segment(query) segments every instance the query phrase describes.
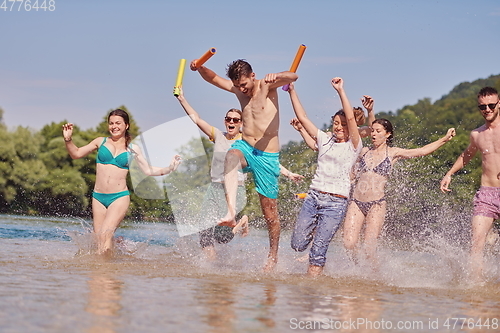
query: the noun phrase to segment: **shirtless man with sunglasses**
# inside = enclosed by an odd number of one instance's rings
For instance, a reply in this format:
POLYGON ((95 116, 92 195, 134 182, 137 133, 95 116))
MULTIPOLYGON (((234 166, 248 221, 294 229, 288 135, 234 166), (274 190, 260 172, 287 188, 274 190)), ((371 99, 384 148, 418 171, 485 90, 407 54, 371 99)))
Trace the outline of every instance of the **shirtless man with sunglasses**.
POLYGON ((500 119, 499 114, 500 110, 499 95, 497 89, 490 87, 485 87, 480 90, 478 94, 478 108, 486 123, 470 133, 470 144, 458 158, 454 164, 441 181, 440 187, 441 191, 446 192, 452 191, 448 188, 451 181, 451 176, 462 168, 475 156, 478 151, 481 153, 482 161, 482 165, 481 186, 474 196, 474 211, 472 221, 472 232, 470 266, 471 270, 471 277, 476 281, 482 279, 483 269, 483 253, 487 235, 492 227, 494 220, 500 218, 500 119))

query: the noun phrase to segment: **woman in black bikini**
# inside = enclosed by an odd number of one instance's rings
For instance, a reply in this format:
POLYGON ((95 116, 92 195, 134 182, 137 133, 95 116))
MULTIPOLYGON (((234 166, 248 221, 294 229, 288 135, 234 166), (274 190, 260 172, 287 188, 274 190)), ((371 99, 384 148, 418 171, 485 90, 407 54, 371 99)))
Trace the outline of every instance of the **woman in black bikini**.
POLYGON ((404 149, 391 146, 393 135, 393 126, 387 119, 377 119, 372 123, 371 130, 372 147, 364 147, 357 162, 357 181, 353 191, 344 223, 344 245, 350 256, 356 261, 356 248, 363 225, 366 221, 364 232, 364 246, 366 254, 369 259, 375 259, 377 240, 383 225, 386 211, 385 190, 385 185, 393 165, 398 160, 428 155, 439 148, 455 136, 455 128, 450 128, 444 137, 425 146, 414 149, 404 149))

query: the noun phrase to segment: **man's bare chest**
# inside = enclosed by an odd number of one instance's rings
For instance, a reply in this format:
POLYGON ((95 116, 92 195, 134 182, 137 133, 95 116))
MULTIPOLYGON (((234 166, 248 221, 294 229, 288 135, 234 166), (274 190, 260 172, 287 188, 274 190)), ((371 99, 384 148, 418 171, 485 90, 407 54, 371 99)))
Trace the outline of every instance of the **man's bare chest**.
POLYGON ((500 128, 493 129, 488 129, 477 136, 476 143, 478 148, 483 155, 496 154, 500 154, 500 128))

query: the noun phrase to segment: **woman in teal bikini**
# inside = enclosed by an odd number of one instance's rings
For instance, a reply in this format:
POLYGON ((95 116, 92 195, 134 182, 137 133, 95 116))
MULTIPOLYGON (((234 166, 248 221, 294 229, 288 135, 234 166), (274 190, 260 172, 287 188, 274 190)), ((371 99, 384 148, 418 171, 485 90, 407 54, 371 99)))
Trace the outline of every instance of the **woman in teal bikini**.
POLYGON ((351 198, 344 223, 344 245, 352 259, 356 260, 356 247, 364 223, 366 223, 364 231, 364 244, 367 257, 374 260, 376 252, 377 240, 382 228, 385 218, 386 209, 385 190, 385 185, 393 165, 398 159, 405 159, 428 155, 436 150, 450 140, 455 134, 455 129, 450 128, 444 137, 423 147, 412 149, 404 149, 391 146, 393 135, 393 126, 387 119, 376 119, 371 126, 371 133, 372 147, 364 147, 358 159, 356 174, 357 180, 351 198))
POLYGON ((180 155, 175 155, 169 167, 162 168, 150 166, 137 146, 132 146, 129 131, 129 116, 125 111, 118 109, 110 112, 108 119, 109 138, 99 137, 82 147, 78 147, 72 142, 73 124, 69 123, 63 125, 63 135, 66 148, 71 158, 76 159, 84 157, 97 149, 96 168, 96 179, 92 197, 93 227, 97 243, 97 253, 102 254, 112 251, 114 233, 127 212, 130 201, 130 195, 126 183, 130 160, 134 158, 144 173, 149 176, 158 176, 168 174, 176 169, 180 163, 180 155))

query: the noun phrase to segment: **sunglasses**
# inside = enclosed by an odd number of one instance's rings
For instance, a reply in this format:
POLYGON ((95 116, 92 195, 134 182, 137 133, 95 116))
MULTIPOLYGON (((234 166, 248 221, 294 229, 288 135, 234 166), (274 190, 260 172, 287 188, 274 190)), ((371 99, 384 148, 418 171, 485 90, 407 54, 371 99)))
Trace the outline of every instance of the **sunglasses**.
POLYGON ((229 122, 233 121, 233 123, 238 123, 242 120, 239 118, 237 118, 225 117, 225 121, 229 123, 229 122))
POLYGON ((497 105, 499 102, 498 100, 496 103, 488 104, 482 104, 478 105, 478 108, 483 111, 487 109, 488 106, 490 110, 494 110, 497 105))

